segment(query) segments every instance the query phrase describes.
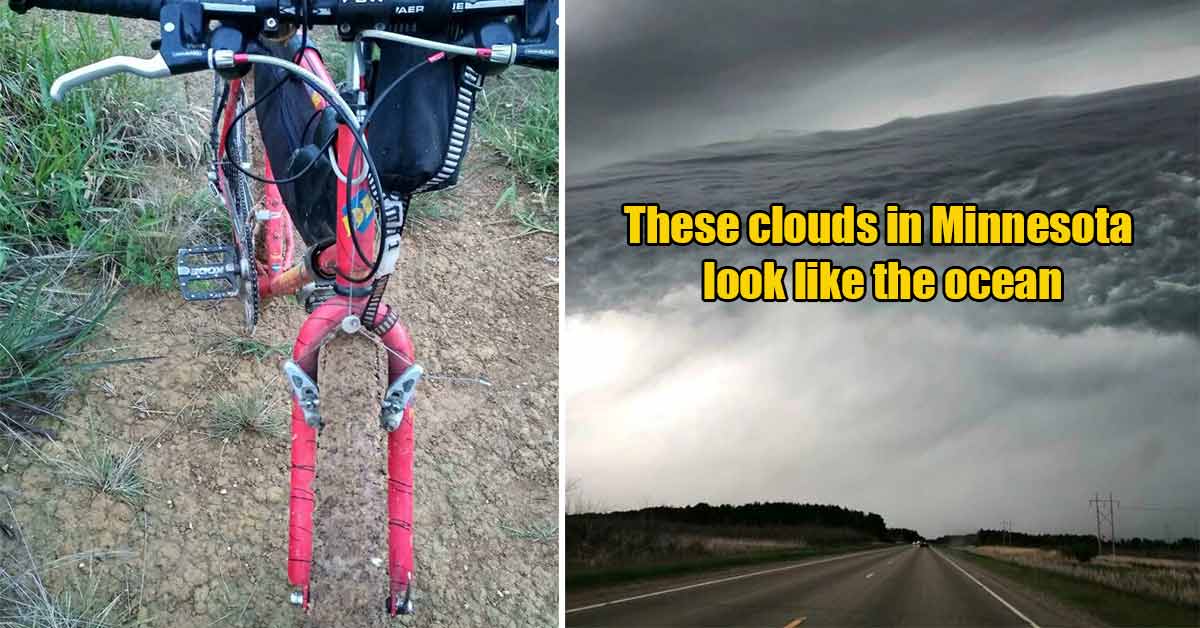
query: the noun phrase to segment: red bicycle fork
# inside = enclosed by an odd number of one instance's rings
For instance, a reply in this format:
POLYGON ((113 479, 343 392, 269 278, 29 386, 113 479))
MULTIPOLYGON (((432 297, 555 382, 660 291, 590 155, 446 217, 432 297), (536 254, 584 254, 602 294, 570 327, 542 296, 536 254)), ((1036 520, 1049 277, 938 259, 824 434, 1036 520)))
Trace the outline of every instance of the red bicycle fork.
MULTIPOLYGON (((318 366, 321 346, 340 331, 356 333, 346 313, 362 310, 367 297, 345 297, 336 295, 317 307, 301 327, 293 352, 293 359, 284 368, 293 390, 291 419, 292 431, 289 512, 289 541, 288 580, 294 588, 290 601, 308 610, 311 604, 310 581, 313 562, 313 515, 317 495, 312 485, 316 476, 317 439, 323 419, 320 413, 318 366)), ((396 321, 387 305, 382 306, 374 322, 378 330, 391 323, 378 337, 388 352, 388 388, 381 407, 381 427, 387 431, 388 594, 387 609, 391 615, 412 613, 411 588, 413 565, 412 516, 413 508, 413 426, 412 391, 422 372, 413 362, 414 349, 407 329, 396 321)))

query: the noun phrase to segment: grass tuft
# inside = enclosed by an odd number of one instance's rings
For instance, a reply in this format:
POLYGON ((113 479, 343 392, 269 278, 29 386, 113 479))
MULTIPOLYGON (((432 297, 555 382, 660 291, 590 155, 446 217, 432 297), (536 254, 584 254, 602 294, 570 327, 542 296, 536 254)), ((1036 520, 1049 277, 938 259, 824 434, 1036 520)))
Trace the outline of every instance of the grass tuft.
MULTIPOLYGON (((431 222, 458 219, 461 214, 460 202, 457 196, 458 187, 445 190, 415 195, 408 206, 406 213, 406 219, 422 226, 429 226, 431 222)), ((464 180, 460 178, 460 186, 464 180)))
POLYGON ((523 228, 521 232, 511 237, 516 238, 535 234, 558 235, 558 228, 557 213, 551 208, 546 208, 543 203, 542 209, 527 205, 519 196, 517 192, 517 183, 514 182, 502 192, 496 203, 496 210, 506 206, 510 207, 514 221, 523 228))
POLYGON ((37 573, 16 574, 0 568, 0 626, 10 626, 24 628, 114 628, 131 625, 124 615, 123 596, 119 593, 107 599, 99 594, 97 585, 93 584, 79 591, 65 591, 57 595, 49 593, 37 573))
POLYGON ((219 398, 212 406, 209 413, 209 434, 217 438, 234 438, 246 432, 257 433, 278 439, 286 435, 288 427, 284 416, 268 402, 264 395, 249 394, 237 396, 226 395, 219 398))
POLYGON ((76 386, 84 373, 104 363, 80 363, 70 359, 73 351, 93 333, 99 321, 109 310, 113 301, 106 288, 97 287, 82 296, 57 294, 47 285, 45 276, 27 278, 14 285, 8 285, 6 273, 0 270, 0 420, 18 432, 52 436, 33 423, 41 415, 54 415, 54 409, 76 386))
POLYGON ((557 538, 558 531, 558 527, 554 522, 536 522, 524 527, 515 527, 501 524, 500 529, 511 537, 516 539, 541 543, 549 542, 557 538))
POLYGON ((272 357, 288 357, 290 348, 285 344, 269 344, 260 340, 231 334, 220 338, 210 345, 211 350, 220 354, 242 358, 253 358, 260 363, 272 357))

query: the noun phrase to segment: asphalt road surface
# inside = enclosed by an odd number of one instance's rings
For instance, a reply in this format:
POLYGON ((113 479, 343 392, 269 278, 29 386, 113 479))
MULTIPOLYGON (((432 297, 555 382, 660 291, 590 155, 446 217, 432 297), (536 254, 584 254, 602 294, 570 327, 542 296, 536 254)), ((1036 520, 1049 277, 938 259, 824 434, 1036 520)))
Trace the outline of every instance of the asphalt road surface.
POLYGON ((1088 624, 1086 618, 1060 607, 1040 595, 1014 589, 952 551, 906 546, 813 560, 777 567, 760 567, 735 576, 694 582, 664 590, 650 585, 643 591, 567 609, 567 626, 683 626, 791 628, 881 626, 918 626, 928 628, 947 626, 1040 628, 1088 624))

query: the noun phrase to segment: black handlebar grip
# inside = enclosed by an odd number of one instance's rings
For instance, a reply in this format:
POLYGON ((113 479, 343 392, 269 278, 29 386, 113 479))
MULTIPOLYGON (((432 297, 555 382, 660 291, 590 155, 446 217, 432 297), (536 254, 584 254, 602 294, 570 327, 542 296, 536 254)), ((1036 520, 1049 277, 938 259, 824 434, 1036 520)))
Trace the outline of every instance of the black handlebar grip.
POLYGON ((158 20, 163 0, 9 0, 10 8, 17 13, 24 13, 30 8, 37 8, 88 13, 130 18, 137 18, 151 20, 158 20))
POLYGON ((559 59, 557 41, 552 43, 533 45, 517 45, 514 58, 514 64, 548 70, 557 70, 559 66, 559 59))

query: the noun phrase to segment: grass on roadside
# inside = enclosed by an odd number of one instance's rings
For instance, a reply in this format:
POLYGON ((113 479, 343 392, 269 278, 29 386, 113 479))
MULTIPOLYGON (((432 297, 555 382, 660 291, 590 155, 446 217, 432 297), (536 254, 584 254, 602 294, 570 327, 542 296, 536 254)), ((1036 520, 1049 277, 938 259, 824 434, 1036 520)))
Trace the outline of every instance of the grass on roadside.
POLYGON ((244 394, 242 395, 225 395, 218 398, 211 407, 209 413, 209 434, 216 438, 235 438, 244 433, 256 433, 275 438, 282 438, 287 434, 288 426, 285 416, 267 400, 264 394, 244 394))
POLYGON ((178 237, 193 220, 184 210, 205 214, 212 206, 196 206, 190 193, 147 202, 148 182, 155 167, 198 165, 202 154, 201 143, 187 130, 195 126, 185 119, 187 108, 168 99, 167 92, 144 79, 122 75, 109 77, 73 92, 60 104, 49 98, 49 86, 57 76, 98 59, 127 51, 116 20, 78 16, 70 18, 18 15, 0 7, 0 108, 0 230, 9 248, 42 254, 84 251, 93 271, 98 264, 135 283, 166 287, 178 237))
POLYGON ((558 73, 514 68, 497 77, 489 77, 479 101, 476 119, 483 141, 498 151, 522 180, 533 188, 536 194, 544 198, 550 191, 558 187, 558 73))
POLYGON ((160 191, 149 183, 154 169, 198 164, 201 144, 187 131, 186 108, 168 100, 168 92, 144 79, 125 76, 108 77, 71 93, 63 103, 53 103, 48 94, 51 81, 65 72, 110 55, 130 51, 120 36, 117 20, 42 14, 17 15, 0 5, 0 348, 0 419, 9 427, 27 425, 38 415, 54 415, 56 407, 90 369, 112 363, 82 363, 78 358, 79 347, 101 324, 113 301, 113 290, 119 282, 166 287, 173 283, 174 247, 203 221, 213 205, 204 205, 194 195, 160 191))
POLYGON ((635 581, 647 580, 727 568, 747 566, 766 563, 797 560, 864 550, 870 547, 857 545, 843 547, 805 548, 751 553, 732 556, 717 556, 698 559, 619 567, 592 568, 574 568, 568 563, 565 579, 567 590, 619 584, 635 581))
POLYGON ((959 551, 959 555, 996 574, 1006 577, 1032 589, 1049 594, 1068 604, 1094 615, 1108 624, 1115 626, 1195 626, 1200 622, 1200 608, 1184 606, 1086 581, 1066 575, 985 556, 968 551, 959 551))

